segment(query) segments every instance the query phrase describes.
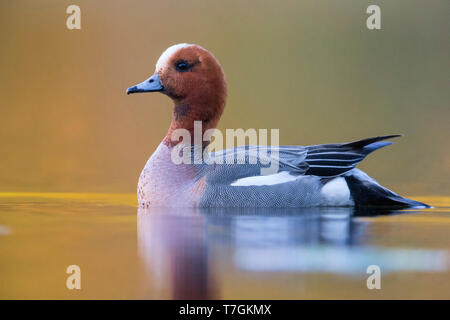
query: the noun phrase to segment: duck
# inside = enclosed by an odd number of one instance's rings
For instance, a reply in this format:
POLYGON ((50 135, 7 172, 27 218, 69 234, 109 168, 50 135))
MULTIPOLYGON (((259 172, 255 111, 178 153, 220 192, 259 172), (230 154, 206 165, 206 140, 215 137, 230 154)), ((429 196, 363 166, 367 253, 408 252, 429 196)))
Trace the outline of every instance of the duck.
POLYGON ((209 142, 195 140, 196 123, 201 123, 202 134, 215 129, 225 108, 227 93, 227 84, 224 72, 218 60, 211 52, 196 44, 181 43, 173 45, 166 49, 157 60, 154 73, 148 79, 127 89, 126 94, 159 92, 171 98, 174 104, 172 118, 167 134, 146 163, 140 175, 137 190, 139 208, 162 207, 236 208, 294 208, 317 207, 379 207, 402 208, 430 208, 427 204, 403 197, 386 188, 356 167, 368 154, 391 144, 388 140, 400 135, 378 136, 345 143, 335 143, 307 146, 280 146, 266 147, 270 150, 264 157, 275 158, 278 164, 276 172, 262 173, 263 162, 247 161, 253 157, 262 157, 256 146, 243 146, 212 152, 207 151, 209 142), (201 155, 208 155, 209 161, 204 160, 185 162, 174 161, 174 154, 187 154, 189 149, 201 149, 201 155), (245 163, 233 163, 214 161, 225 154, 238 157, 244 155, 245 163), (191 134, 187 139, 180 139, 179 131, 191 134))

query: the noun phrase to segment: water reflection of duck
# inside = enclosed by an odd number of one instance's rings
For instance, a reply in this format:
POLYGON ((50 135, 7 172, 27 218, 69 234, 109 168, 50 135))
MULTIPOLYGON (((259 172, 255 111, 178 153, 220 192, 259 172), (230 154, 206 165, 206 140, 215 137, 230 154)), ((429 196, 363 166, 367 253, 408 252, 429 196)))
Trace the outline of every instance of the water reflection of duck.
POLYGON ((155 298, 192 299, 206 299, 215 297, 214 279, 211 275, 211 269, 209 265, 207 244, 205 231, 206 219, 193 209, 187 214, 184 210, 170 209, 169 211, 152 208, 151 212, 147 209, 139 209, 138 214, 138 244, 140 256, 143 260, 152 286, 152 291, 155 298))
POLYGON ((266 209, 245 208, 233 209, 166 208, 141 208, 138 212, 138 239, 139 253, 147 271, 154 296, 158 298, 191 299, 201 299, 220 298, 223 284, 223 277, 230 273, 255 272, 315 272, 342 273, 355 276, 364 276, 368 265, 379 264, 384 272, 407 270, 433 271, 448 267, 448 260, 443 252, 397 248, 380 248, 372 246, 367 231, 370 221, 351 218, 355 215, 353 208, 266 209))
POLYGON ((257 147, 240 147, 226 150, 226 158, 255 157, 260 161, 252 162, 248 161, 244 164, 219 164, 218 158, 224 158, 224 152, 217 152, 209 155, 209 164, 203 161, 199 164, 175 164, 172 160, 172 152, 179 143, 191 146, 204 147, 201 139, 207 130, 215 128, 225 107, 226 95, 226 83, 223 71, 217 59, 209 52, 200 46, 188 44, 178 44, 168 48, 157 61, 155 73, 147 80, 128 89, 126 93, 152 92, 156 91, 164 93, 174 101, 174 116, 167 135, 148 161, 141 174, 138 186, 138 197, 140 206, 145 207, 157 206, 182 207, 303 207, 326 206, 378 206, 401 207, 428 207, 425 204, 402 197, 378 184, 377 182, 354 167, 370 153, 391 143, 382 140, 397 137, 397 135, 370 138, 348 143, 329 144, 310 146, 286 146, 269 148, 269 155, 262 155, 257 147), (279 165, 278 171, 268 175, 261 175, 262 164, 274 161, 279 165), (189 133, 189 141, 174 141, 172 135, 177 129, 189 133), (202 136, 198 142, 194 137, 195 121, 201 121, 202 136))

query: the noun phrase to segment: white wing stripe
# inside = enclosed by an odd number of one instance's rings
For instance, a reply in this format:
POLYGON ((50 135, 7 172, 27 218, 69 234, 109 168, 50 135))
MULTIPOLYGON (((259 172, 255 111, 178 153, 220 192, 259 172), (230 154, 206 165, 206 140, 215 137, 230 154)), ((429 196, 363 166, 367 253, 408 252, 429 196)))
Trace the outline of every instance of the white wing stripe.
POLYGON ((280 184, 288 182, 293 181, 299 178, 301 176, 295 176, 290 174, 287 171, 283 171, 276 174, 259 176, 255 176, 242 178, 235 181, 230 186, 256 186, 273 185, 280 184))

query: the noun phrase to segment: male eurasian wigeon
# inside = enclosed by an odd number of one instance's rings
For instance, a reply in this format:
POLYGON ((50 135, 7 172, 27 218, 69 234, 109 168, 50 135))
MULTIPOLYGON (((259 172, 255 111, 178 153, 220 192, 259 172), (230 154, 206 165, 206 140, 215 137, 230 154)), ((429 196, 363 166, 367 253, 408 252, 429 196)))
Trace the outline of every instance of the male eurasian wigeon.
MULTIPOLYGON (((348 143, 329 144, 309 146, 287 146, 273 147, 277 154, 278 170, 271 174, 261 174, 261 162, 231 163, 214 163, 203 161, 191 163, 176 163, 171 156, 173 149, 183 144, 180 153, 186 145, 194 149, 199 146, 203 150, 205 142, 185 141, 174 139, 172 134, 178 129, 185 129, 194 136, 194 121, 201 121, 203 134, 206 130, 215 128, 225 107, 227 91, 224 73, 217 59, 208 51, 198 45, 188 44, 177 44, 166 49, 157 61, 155 72, 150 78, 135 86, 128 88, 127 93, 152 92, 162 92, 174 101, 173 116, 167 135, 147 162, 140 176, 138 184, 138 199, 140 207, 299 207, 326 206, 379 206, 401 208, 424 208, 428 205, 402 197, 382 186, 356 167, 368 154, 391 143, 382 140, 399 136, 395 135, 370 138, 348 143)), ((209 154, 212 159, 224 154, 238 157, 244 153, 246 161, 253 156, 259 156, 254 147, 239 147, 209 154)))

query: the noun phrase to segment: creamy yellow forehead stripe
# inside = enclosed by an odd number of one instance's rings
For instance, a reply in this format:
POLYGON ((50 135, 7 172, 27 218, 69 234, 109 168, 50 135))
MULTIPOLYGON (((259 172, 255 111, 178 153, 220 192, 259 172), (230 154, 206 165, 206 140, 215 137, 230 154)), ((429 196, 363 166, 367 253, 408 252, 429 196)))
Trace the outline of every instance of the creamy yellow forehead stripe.
POLYGON ((179 49, 191 46, 191 44, 184 43, 180 43, 172 46, 166 49, 159 58, 156 64, 155 69, 157 73, 159 71, 166 66, 172 55, 176 53, 179 49))

